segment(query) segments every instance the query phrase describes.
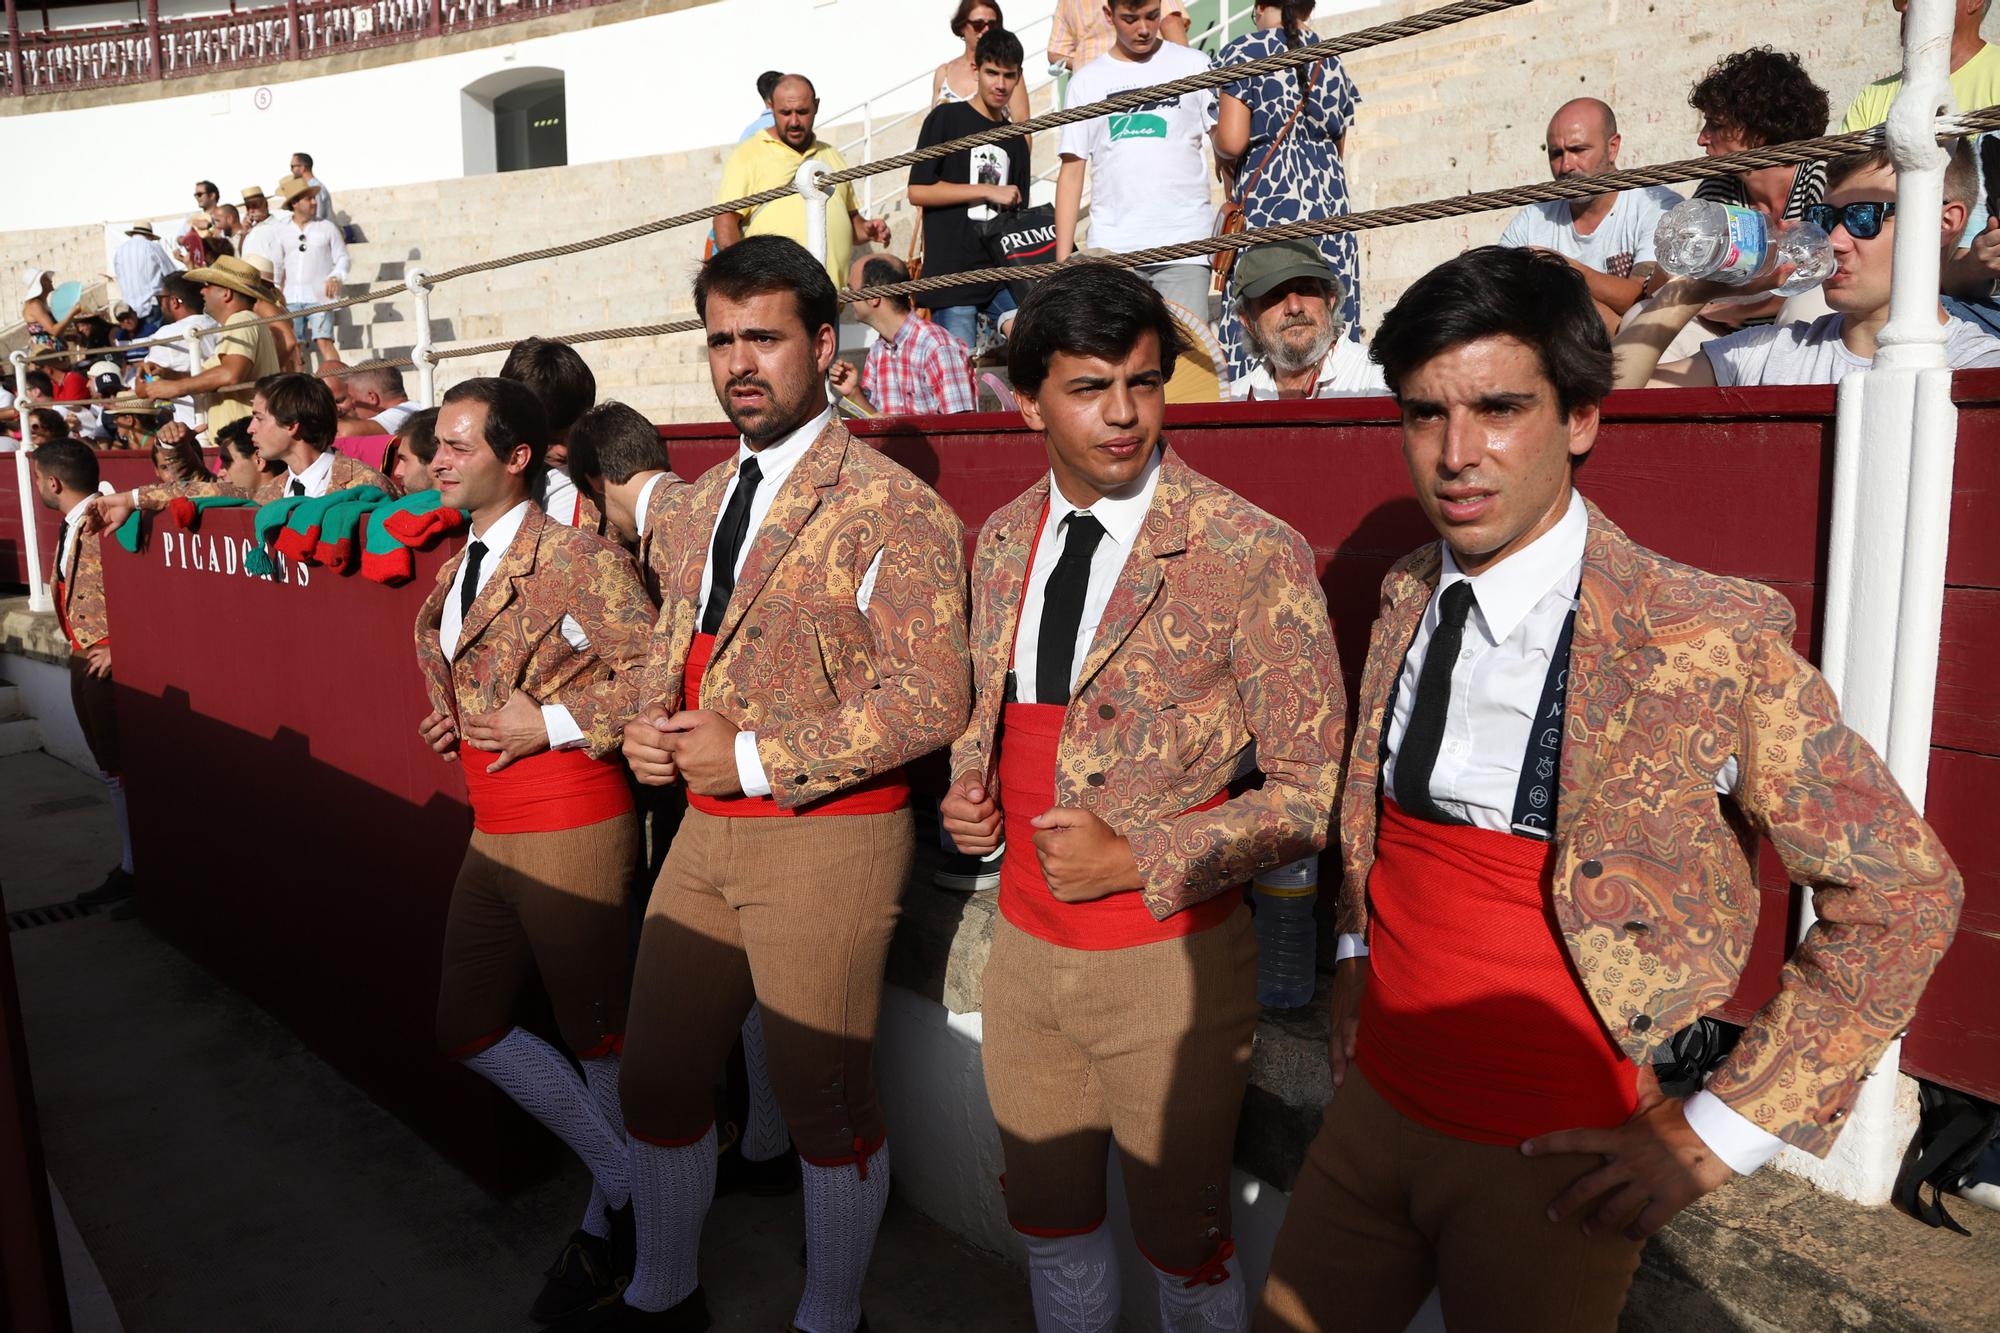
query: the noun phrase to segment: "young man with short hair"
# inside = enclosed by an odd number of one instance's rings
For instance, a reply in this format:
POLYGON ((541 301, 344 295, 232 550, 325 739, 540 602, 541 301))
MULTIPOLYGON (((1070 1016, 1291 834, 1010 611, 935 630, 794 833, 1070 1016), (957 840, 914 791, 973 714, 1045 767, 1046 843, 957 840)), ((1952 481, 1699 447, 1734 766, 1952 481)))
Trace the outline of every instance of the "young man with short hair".
POLYGON ((339 377, 347 393, 348 418, 361 428, 361 433, 395 435, 408 417, 418 410, 417 405, 408 398, 402 370, 394 367, 372 367, 348 372, 339 377))
MULTIPOLYGON (((1793 271, 1784 265, 1748 288, 1732 288, 1713 280, 1674 278, 1657 290, 1651 307, 1630 320, 1615 339, 1616 388, 1832 383, 1872 364, 1880 332, 1888 321, 1895 229, 1896 171, 1886 149, 1836 159, 1827 165, 1824 200, 1806 207, 1803 218, 1827 231, 1837 267, 1821 288, 1832 313, 1813 321, 1752 328, 1711 340, 1686 360, 1660 365, 1661 354, 1706 303, 1734 294, 1779 286, 1793 271)), ((1976 163, 1969 145, 1958 142, 1946 170, 1939 242, 1948 255, 1962 230, 1977 187, 1976 163)), ((2000 341, 1980 326, 1948 314, 1940 304, 1937 317, 1946 329, 1946 356, 1953 369, 2000 367, 2000 341)))
POLYGON ((1083 1333, 1116 1327, 1120 1282, 1106 1218, 1107 1156, 1116 1143, 1137 1245, 1153 1268, 1163 1328, 1245 1329, 1245 1293, 1230 1234, 1231 1165, 1256 1020, 1257 948, 1242 890, 1257 872, 1314 855, 1325 843, 1344 738, 1343 685, 1313 553, 1297 532, 1191 468, 1162 440, 1165 389, 1179 337, 1158 292, 1123 268, 1081 263, 1039 282, 1015 321, 1009 364, 1026 424, 1045 433, 1050 473, 991 517, 979 536, 973 571, 974 718, 952 749, 953 785, 942 806, 943 826, 963 852, 988 855, 1004 841, 997 930, 985 976, 983 1063, 1004 1154, 1008 1220, 1025 1237, 1034 1320, 1041 1333, 1083 1333), (1239 791, 1231 785, 1252 753, 1263 784, 1239 791))
POLYGON ((1387 393, 1380 371, 1369 358, 1365 345, 1344 336, 1341 284, 1316 246, 1308 240, 1263 244, 1240 253, 1232 273, 1235 295, 1234 308, 1254 363, 1249 374, 1229 382, 1227 391, 1232 401, 1359 396, 1387 393))
POLYGON ((539 502, 554 521, 604 534, 603 516, 598 506, 576 486, 569 468, 568 436, 576 421, 595 403, 596 380, 586 361, 568 344, 533 336, 512 347, 498 375, 527 385, 540 398, 549 421, 550 439, 539 502))
POLYGON ((489 1080, 575 1151, 593 1173, 591 1202, 530 1312, 539 1323, 564 1318, 616 1294, 620 1273, 630 1272, 630 1214, 624 1139, 618 1116, 619 1053, 625 1030, 628 951, 627 879, 639 842, 632 797, 616 753, 624 720, 634 709, 652 624, 652 607, 626 554, 613 543, 550 521, 532 499, 548 427, 538 399, 517 382, 484 377, 454 385, 440 403, 433 468, 443 504, 468 515, 468 541, 444 566, 416 621, 416 653, 433 708, 419 732, 436 753, 460 764, 473 814, 473 835, 450 901, 436 1023, 439 1049, 489 1080), (584 1071, 580 1078, 562 1053, 515 1023, 517 993, 536 974, 548 993, 563 1040, 584 1071))
MULTIPOLYGON (((969 348, 948 330, 916 313, 908 296, 897 295, 856 300, 850 304, 855 316, 877 334, 858 373, 849 362, 835 360, 829 378, 833 390, 875 413, 892 416, 970 412, 978 409, 969 348)), ((852 289, 909 281, 909 270, 901 260, 889 255, 871 255, 856 261, 849 280, 852 289)))
POLYGON ((634 553, 655 600, 660 598, 659 575, 650 558, 661 520, 676 488, 686 483, 671 470, 666 447, 656 428, 645 416, 622 402, 608 401, 583 412, 570 431, 570 461, 577 477, 595 493, 604 496, 603 508, 610 534, 634 553))
POLYGON ((1574 470, 1596 444, 1611 352, 1584 277, 1555 256, 1487 246, 1445 263, 1415 283, 1377 329, 1372 348, 1402 409, 1403 451, 1419 503, 1441 538, 1399 561, 1387 576, 1365 666, 1340 815, 1344 856, 1330 1054, 1336 1092, 1295 1187, 1264 1292, 1260 1329, 1400 1333, 1436 1285, 1447 1326, 1529 1330, 1613 1330, 1646 1239, 1692 1201, 1763 1165, 1784 1143, 1824 1156, 1857 1092, 1909 1018, 1954 929, 1963 886, 1948 856, 1869 745, 1843 725, 1829 686, 1793 649, 1793 607, 1771 589, 1690 568, 1638 547, 1574 488, 1574 470), (1751 949, 1760 898, 1748 829, 1764 835, 1795 883, 1812 886, 1815 921, 1733 1051, 1686 1102, 1662 1093, 1651 1064, 1677 1033, 1730 999, 1751 949))
MULTIPOLYGON (((909 201, 922 210, 924 273, 929 278, 993 266, 978 227, 1004 211, 1025 206, 1031 175, 1028 137, 1020 136, 914 165, 909 171, 909 201)), ((1008 105, 1020 83, 1024 53, 1019 37, 996 25, 979 36, 974 57, 977 92, 971 101, 944 101, 929 112, 920 131, 916 147, 923 148, 961 138, 1009 121, 1008 105)), ((995 325, 1016 303, 1006 282, 990 282, 927 292, 923 295, 936 323, 969 349, 977 347, 979 319, 983 314, 995 325)))
POLYGON ((889 1151, 871 1063, 886 957, 913 851, 905 763, 952 741, 968 717, 962 524, 932 489, 880 452, 848 436, 829 406, 823 380, 837 348, 838 293, 820 261, 785 237, 750 236, 702 266, 694 289, 718 400, 743 437, 737 454, 677 493, 657 539, 664 598, 651 656, 647 707, 625 727, 625 754, 642 784, 684 783, 690 805, 652 894, 636 966, 623 1095, 640 1235, 638 1266, 620 1301, 567 1328, 697 1330, 710 1326, 695 1260, 718 1169, 710 1083, 753 1003, 760 1003, 775 1093, 804 1162, 807 1268, 794 1326, 817 1333, 851 1333, 863 1323, 860 1292, 889 1189, 889 1151))
MULTIPOLYGON (((1074 252, 1086 170, 1092 186, 1091 245, 1100 250, 1123 253, 1194 240, 1210 235, 1215 221, 1203 146, 1214 117, 1215 91, 1205 89, 1062 128, 1056 202, 1056 260, 1065 260, 1074 252)), ((1162 28, 1162 0, 1107 0, 1105 11, 1116 36, 1111 49, 1073 75, 1066 95, 1070 105, 1094 103, 1117 93, 1166 82, 1211 69, 1211 59, 1201 51, 1167 41, 1162 28)), ((1137 271, 1167 299, 1206 317, 1212 266, 1205 255, 1158 264, 1137 271)))
POLYGON ((435 427, 438 413, 435 407, 414 412, 402 422, 391 445, 386 473, 401 493, 406 495, 438 489, 430 468, 436 450, 435 427))

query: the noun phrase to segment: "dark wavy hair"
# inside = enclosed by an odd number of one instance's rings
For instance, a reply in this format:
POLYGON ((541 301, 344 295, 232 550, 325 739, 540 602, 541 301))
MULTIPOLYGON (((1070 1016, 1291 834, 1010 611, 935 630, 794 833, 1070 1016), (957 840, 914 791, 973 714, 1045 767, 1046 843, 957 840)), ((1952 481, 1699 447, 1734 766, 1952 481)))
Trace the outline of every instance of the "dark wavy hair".
POLYGON ((1008 343, 1008 376, 1017 391, 1034 396, 1045 381, 1054 355, 1064 353, 1113 361, 1122 360, 1149 330, 1158 338, 1162 380, 1170 379, 1182 346, 1179 331, 1163 299, 1151 285, 1128 269, 1101 262, 1077 262, 1036 283, 1016 317, 1008 343))
POLYGON ((997 0, 960 0, 950 22, 950 29, 953 35, 961 37, 974 9, 987 8, 994 12, 995 20, 995 28, 1004 28, 1004 15, 997 0))
POLYGON ((1762 46, 1722 56, 1694 86, 1689 96, 1689 105, 1716 126, 1740 129, 1759 146, 1815 137, 1825 133, 1831 117, 1828 93, 1813 81, 1796 54, 1762 46))

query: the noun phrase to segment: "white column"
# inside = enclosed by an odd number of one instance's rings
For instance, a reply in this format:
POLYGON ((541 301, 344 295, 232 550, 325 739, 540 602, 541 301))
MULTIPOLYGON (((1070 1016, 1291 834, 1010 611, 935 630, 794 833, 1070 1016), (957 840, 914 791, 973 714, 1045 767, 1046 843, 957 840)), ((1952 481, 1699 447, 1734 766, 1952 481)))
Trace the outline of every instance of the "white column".
POLYGON ((411 355, 419 376, 419 392, 417 400, 422 408, 436 407, 435 388, 436 365, 433 355, 433 341, 430 308, 431 289, 428 272, 419 266, 407 272, 405 283, 413 299, 416 336, 411 355))
MULTIPOLYGON (((814 258, 824 263, 828 253, 828 216, 829 196, 819 185, 820 178, 832 173, 822 164, 814 159, 802 163, 795 175, 794 186, 804 201, 806 224, 804 244, 814 258)), ((848 225, 847 220, 843 217, 843 225, 848 225)))
POLYGON ((35 496, 29 454, 30 425, 27 393, 28 353, 24 350, 15 350, 10 357, 14 370, 15 407, 19 415, 20 446, 15 455, 16 480, 21 510, 23 552, 26 560, 30 612, 49 613, 54 607, 45 573, 37 525, 39 502, 35 496))
MULTIPOLYGON (((1887 142, 1898 167, 1891 315, 1871 369, 1848 376, 1839 391, 1822 665, 1849 724, 1879 750, 1913 801, 1923 805, 1929 759, 1957 422, 1938 306, 1940 269, 1939 226, 1946 152, 1935 143, 1933 118, 1954 108, 1948 82, 1952 0, 1910 0, 1904 21, 1903 83, 1887 120, 1887 142)), ((1823 1162, 1788 1148, 1779 1161, 1786 1169, 1863 1204, 1886 1203, 1917 1120, 1914 1083, 1898 1075, 1898 1042, 1865 1084, 1834 1151, 1823 1162)), ((1801 915, 1802 931, 1815 920, 1809 906, 1801 915)))

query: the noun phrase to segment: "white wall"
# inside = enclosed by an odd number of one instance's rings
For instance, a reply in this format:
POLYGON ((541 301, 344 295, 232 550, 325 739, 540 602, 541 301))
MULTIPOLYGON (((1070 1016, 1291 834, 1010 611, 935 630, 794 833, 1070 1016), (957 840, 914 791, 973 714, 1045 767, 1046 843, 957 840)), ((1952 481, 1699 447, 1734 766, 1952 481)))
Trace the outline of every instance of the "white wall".
MULTIPOLYGON (((7 140, 150 145, 147 151, 120 154, 118 172, 92 174, 84 184, 0 190, 0 232, 142 217, 190 204, 189 187, 196 178, 214 178, 229 201, 251 182, 269 190, 284 173, 293 150, 310 151, 338 206, 341 189, 438 180, 466 175, 464 87, 523 66, 544 66, 566 74, 569 162, 580 164, 671 152, 732 141, 760 109, 753 82, 765 68, 796 70, 812 78, 831 117, 913 75, 922 79, 882 105, 891 112, 917 109, 927 96, 929 70, 954 53, 946 6, 913 6, 909 0, 727 0, 690 9, 456 54, 315 78, 287 80, 285 66, 271 66, 261 86, 3 119, 7 140)), ((579 230, 653 215, 646 200, 591 200, 598 214, 579 230)), ((1052 0, 1019 0, 1017 22, 1044 17, 1052 0)))

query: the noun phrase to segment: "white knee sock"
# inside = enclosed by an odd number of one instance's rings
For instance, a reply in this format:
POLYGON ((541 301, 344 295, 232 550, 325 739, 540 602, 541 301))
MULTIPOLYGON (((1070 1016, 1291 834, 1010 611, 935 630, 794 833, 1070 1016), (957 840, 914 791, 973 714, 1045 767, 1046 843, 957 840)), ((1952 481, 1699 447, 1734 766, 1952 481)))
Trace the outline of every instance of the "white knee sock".
POLYGON ((1038 1333, 1112 1333, 1118 1327, 1121 1289, 1117 1253, 1107 1226, 1103 1225, 1084 1235, 1057 1237, 1025 1236, 1032 1310, 1038 1333))
POLYGON ((597 1184, 614 1207, 622 1206, 629 1195, 623 1147, 604 1121, 585 1086, 567 1060, 550 1045, 516 1026, 497 1043, 464 1060, 467 1066, 489 1080, 570 1147, 590 1169, 597 1184))
POLYGON ((664 1147, 633 1138, 629 1144, 637 1233, 636 1268, 622 1298, 626 1304, 643 1311, 663 1311, 685 1300, 698 1285, 697 1260, 702 1227, 715 1191, 717 1140, 712 1124, 702 1139, 691 1145, 664 1147))
MULTIPOLYGON (((586 1089, 597 1111, 617 1141, 621 1153, 626 1152, 626 1137, 622 1123, 618 1086, 620 1056, 612 1055, 582 1062, 586 1089)), ((617 1205, 611 1205, 593 1175, 593 1184, 587 1208, 579 1229, 600 1239, 609 1236, 609 1220, 606 1210, 617 1205)))
POLYGON ((889 1155, 886 1142, 862 1163, 827 1168, 803 1163, 807 1259, 807 1285, 792 1322, 804 1333, 853 1333, 861 1319, 861 1291, 890 1188, 889 1155))
POLYGON ((112 776, 106 780, 121 842, 121 869, 128 875, 134 873, 134 863, 126 792, 120 778, 112 776))
POLYGON ((1238 1264, 1232 1251, 1213 1266, 1227 1276, 1221 1283, 1210 1283, 1206 1277, 1191 1279, 1185 1274, 1176 1274, 1153 1268, 1159 1289, 1162 1333, 1241 1333, 1249 1328, 1245 1290, 1238 1264))
POLYGON ((778 1107, 770 1077, 761 1018, 761 1006, 753 1004, 741 1028, 748 1089, 748 1105, 740 1142, 741 1155, 748 1162, 764 1162, 778 1157, 790 1148, 789 1133, 778 1107))

